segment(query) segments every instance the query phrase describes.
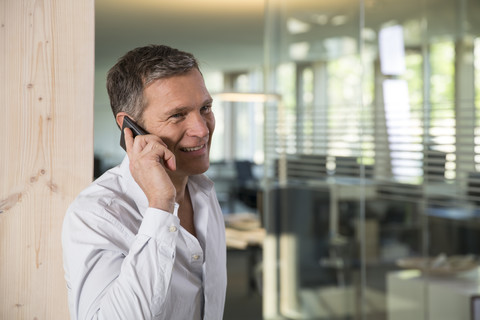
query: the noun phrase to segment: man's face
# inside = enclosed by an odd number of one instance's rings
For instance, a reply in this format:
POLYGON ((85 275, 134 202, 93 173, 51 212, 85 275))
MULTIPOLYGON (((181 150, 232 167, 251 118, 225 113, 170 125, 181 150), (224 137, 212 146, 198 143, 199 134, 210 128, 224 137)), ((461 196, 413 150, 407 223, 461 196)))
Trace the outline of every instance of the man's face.
POLYGON ((149 132, 160 137, 175 156, 177 169, 175 174, 187 176, 203 173, 209 168, 209 155, 211 140, 215 126, 215 119, 211 109, 212 99, 204 83, 203 76, 196 68, 185 74, 154 81, 144 90, 144 95, 147 105, 143 114, 143 126, 149 132))

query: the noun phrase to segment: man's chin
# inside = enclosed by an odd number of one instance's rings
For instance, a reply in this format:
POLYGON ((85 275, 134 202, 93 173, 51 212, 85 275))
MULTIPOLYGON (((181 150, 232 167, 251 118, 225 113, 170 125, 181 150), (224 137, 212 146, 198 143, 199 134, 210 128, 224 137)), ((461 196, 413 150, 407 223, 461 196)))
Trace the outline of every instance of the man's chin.
POLYGON ((193 173, 196 175, 205 173, 209 168, 209 164, 207 164, 207 165, 197 171, 197 173, 193 173))
POLYGON ((194 165, 191 165, 185 168, 177 167, 177 171, 178 173, 182 173, 188 176, 190 176, 202 174, 206 172, 209 168, 210 165, 209 162, 205 162, 207 163, 198 163, 194 165))

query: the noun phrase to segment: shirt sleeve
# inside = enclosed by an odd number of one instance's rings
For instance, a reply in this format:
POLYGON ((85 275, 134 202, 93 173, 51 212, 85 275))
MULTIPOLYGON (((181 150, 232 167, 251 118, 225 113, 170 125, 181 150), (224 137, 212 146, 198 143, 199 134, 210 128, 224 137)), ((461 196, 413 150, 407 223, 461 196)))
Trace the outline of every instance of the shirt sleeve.
POLYGON ((95 215, 90 215, 92 222, 85 216, 70 212, 64 222, 63 239, 64 263, 69 294, 69 302, 72 319, 150 319, 162 312, 170 283, 175 256, 176 241, 181 223, 176 214, 179 206, 176 205, 174 214, 149 207, 145 212, 139 229, 127 253, 121 249, 122 226, 95 215))

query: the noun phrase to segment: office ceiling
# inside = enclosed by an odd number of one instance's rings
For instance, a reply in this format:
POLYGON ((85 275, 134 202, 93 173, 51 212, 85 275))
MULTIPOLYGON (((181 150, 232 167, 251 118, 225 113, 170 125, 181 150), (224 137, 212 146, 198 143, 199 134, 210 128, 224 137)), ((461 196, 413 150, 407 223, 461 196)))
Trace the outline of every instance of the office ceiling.
POLYGON ((105 64, 111 65, 117 58, 127 51, 135 47, 152 43, 165 44, 194 53, 202 64, 202 69, 227 70, 239 70, 254 66, 261 66, 263 59, 263 19, 264 5, 263 0, 179 0, 175 1, 157 0, 96 0, 96 54, 97 66, 105 64))
MULTIPOLYGON (((264 15, 265 0, 178 0, 174 1, 158 0, 96 0, 96 67, 110 66, 125 52, 135 47, 152 43, 166 44, 194 53, 200 61, 203 69, 230 71, 243 70, 261 66, 263 61, 264 15)), ((457 32, 461 29, 479 35, 479 26, 476 18, 480 13, 480 0, 401 0, 363 0, 365 7, 365 23, 367 28, 376 29, 383 24, 393 21, 401 22, 417 17, 423 12, 428 12, 428 28, 431 35, 457 32)), ((288 10, 292 17, 311 25, 310 30, 301 34, 294 34, 281 30, 288 37, 296 37, 300 41, 312 41, 340 34, 347 36, 358 37, 359 15, 359 0, 340 0, 330 1, 308 0, 280 1, 268 0, 272 2, 282 2, 284 6, 288 5, 288 10)))

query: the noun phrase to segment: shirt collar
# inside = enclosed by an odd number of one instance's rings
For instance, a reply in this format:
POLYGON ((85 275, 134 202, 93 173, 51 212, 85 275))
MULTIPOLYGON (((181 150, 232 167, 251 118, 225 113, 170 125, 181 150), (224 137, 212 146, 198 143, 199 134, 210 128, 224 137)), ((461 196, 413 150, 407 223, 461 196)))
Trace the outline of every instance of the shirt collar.
POLYGON ((144 192, 136 182, 131 174, 129 167, 129 159, 127 154, 120 165, 121 174, 124 179, 124 186, 123 184, 124 193, 134 201, 137 207, 139 212, 142 216, 148 207, 148 200, 144 192))
POLYGON ((199 175, 190 176, 189 178, 189 182, 187 182, 191 185, 195 185, 197 190, 203 193, 208 196, 212 191, 214 184, 207 176, 203 174, 199 174, 199 175))

